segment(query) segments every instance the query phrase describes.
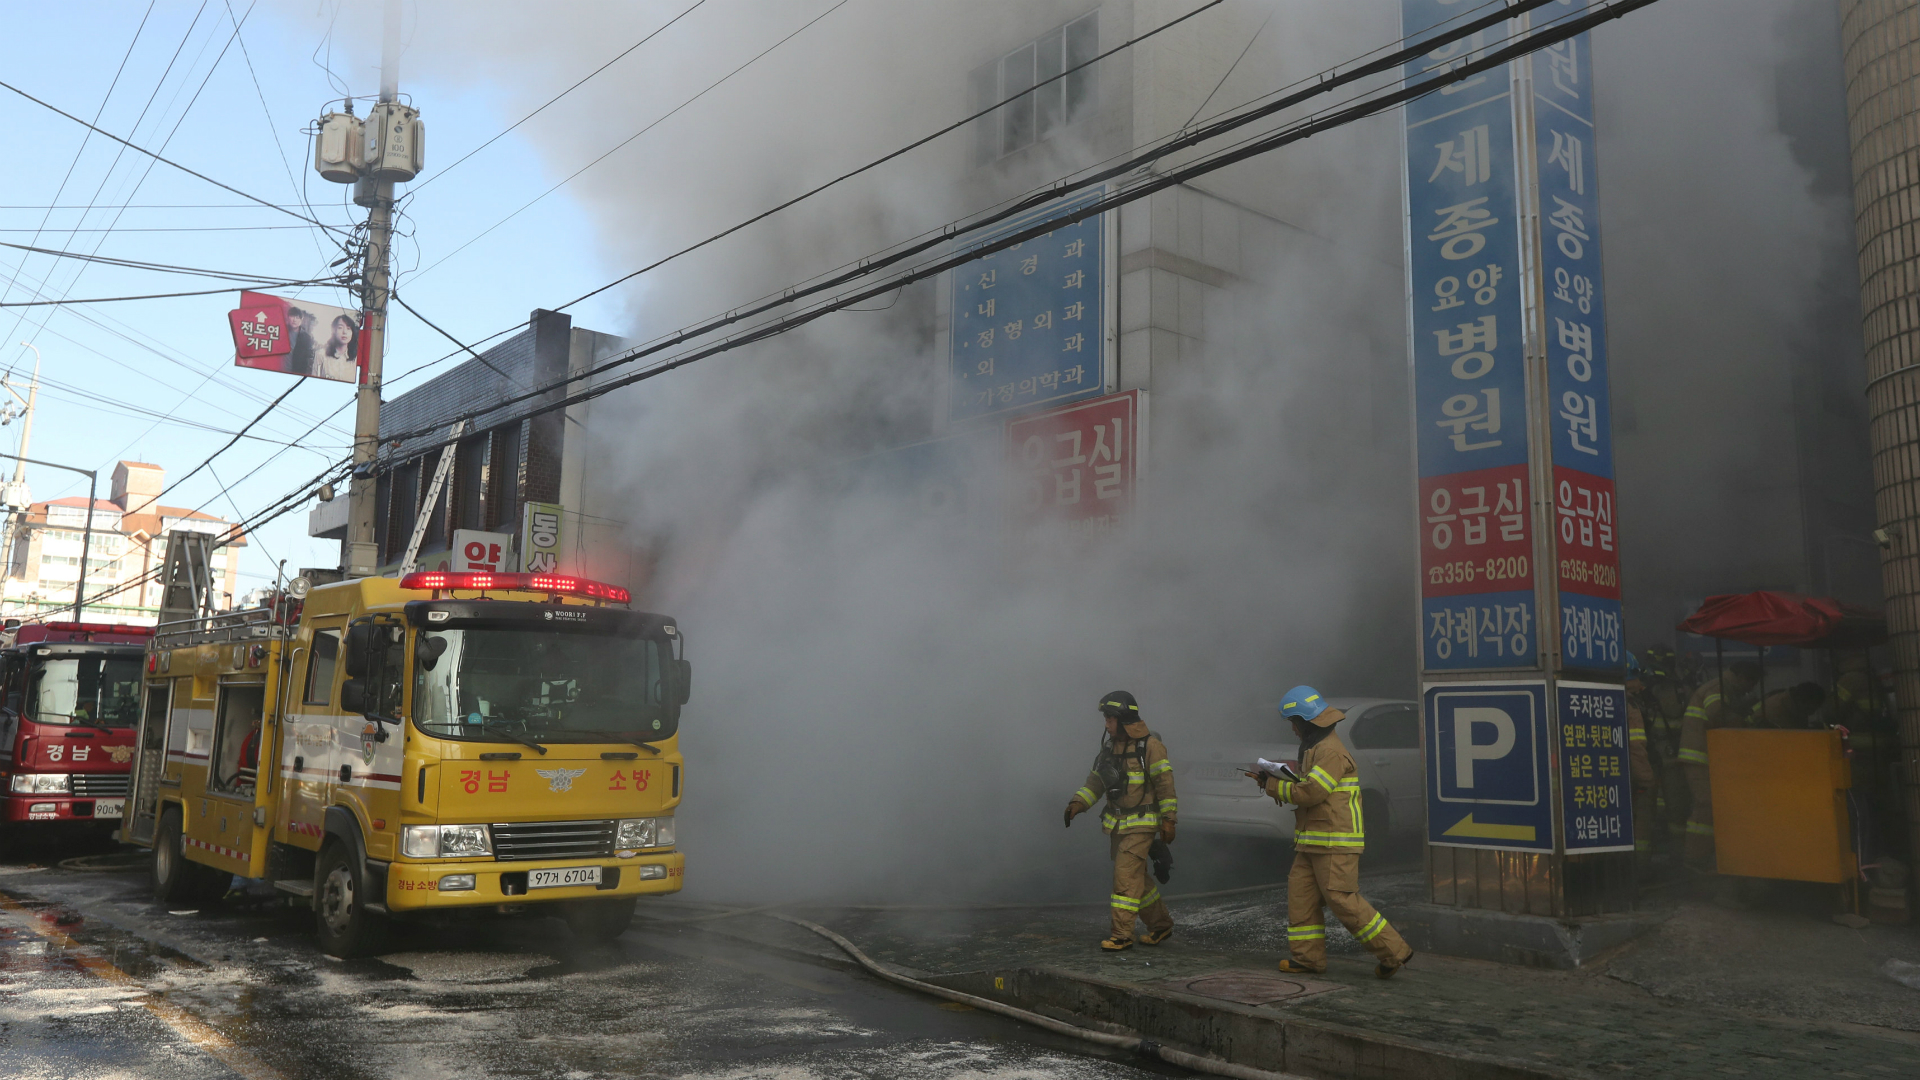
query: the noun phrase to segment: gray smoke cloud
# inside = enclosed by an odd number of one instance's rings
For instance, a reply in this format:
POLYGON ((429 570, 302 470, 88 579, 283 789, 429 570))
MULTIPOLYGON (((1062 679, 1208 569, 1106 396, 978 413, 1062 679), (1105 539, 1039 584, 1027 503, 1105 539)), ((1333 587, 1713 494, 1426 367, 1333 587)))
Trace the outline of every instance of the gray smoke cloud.
MULTIPOLYGON (((980 475, 965 513, 930 514, 871 455, 936 435, 940 288, 926 285, 602 399, 591 409, 590 512, 630 523, 624 542, 652 558, 645 603, 677 616, 688 633, 697 686, 683 729, 689 795, 680 815, 692 894, 770 900, 815 896, 958 899, 1087 893, 1103 850, 1086 818, 1069 834, 1055 822, 1095 750, 1097 694, 1130 688, 1175 755, 1277 723, 1272 702, 1298 681, 1338 694, 1413 695, 1417 637, 1397 115, 1387 115, 1220 173, 1200 185, 1216 200, 1258 208, 1212 245, 1233 275, 1227 287, 1185 290, 1205 329, 1153 369, 1147 511, 1133 529, 1069 558, 1035 554, 993 522, 994 484, 980 475)), ((1829 285, 1837 212, 1780 131, 1772 79, 1799 44, 1779 30, 1806 2, 1711 4, 1672 0, 1605 32, 1598 47, 1608 269, 1619 408, 1627 591, 1699 592, 1710 553, 1675 562, 1664 541, 1680 508, 1712 506, 1729 538, 1772 524, 1741 515, 1754 462, 1781 451, 1742 416, 1792 399, 1777 387, 1728 388, 1758 362, 1782 371, 1818 324, 1810 295, 1829 285)), ((601 224, 606 265, 621 273, 963 115, 971 69, 1090 8, 1071 2, 884 3, 855 0, 577 181, 572 189, 601 224)), ((836 266, 1182 124, 1211 92, 1210 114, 1388 42, 1398 32, 1398 5, 1229 4, 1104 67, 1102 119, 1000 166, 976 170, 961 134, 630 286, 630 325, 597 328, 644 340, 836 266)), ((525 131, 557 179, 826 8, 772 0, 717 0, 525 131)), ((405 79, 491 87, 513 118, 664 17, 625 8, 423 5, 405 79)), ((1103 48, 1192 7, 1139 0, 1101 5, 1103 48)), ((1182 203, 1170 197, 1122 218, 1122 243, 1180 232, 1182 203)))

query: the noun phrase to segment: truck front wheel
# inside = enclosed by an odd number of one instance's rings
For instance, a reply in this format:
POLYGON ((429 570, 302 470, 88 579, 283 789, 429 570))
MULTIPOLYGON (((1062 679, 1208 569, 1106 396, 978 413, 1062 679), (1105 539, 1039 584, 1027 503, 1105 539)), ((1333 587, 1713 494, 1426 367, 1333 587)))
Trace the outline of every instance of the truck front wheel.
POLYGON ((168 809, 163 814, 152 853, 150 876, 154 897, 167 905, 213 903, 223 897, 231 880, 232 874, 191 861, 185 857, 181 817, 179 809, 168 809))
POLYGON ((625 899, 579 900, 568 902, 565 907, 564 917, 572 934, 582 941, 594 943, 612 942, 627 930, 635 913, 636 900, 632 898, 625 899))
POLYGON ((327 845, 318 857, 315 874, 315 905, 317 934, 322 951, 339 958, 355 958, 377 952, 384 927, 383 920, 366 909, 367 891, 360 868, 345 844, 334 842, 327 845))

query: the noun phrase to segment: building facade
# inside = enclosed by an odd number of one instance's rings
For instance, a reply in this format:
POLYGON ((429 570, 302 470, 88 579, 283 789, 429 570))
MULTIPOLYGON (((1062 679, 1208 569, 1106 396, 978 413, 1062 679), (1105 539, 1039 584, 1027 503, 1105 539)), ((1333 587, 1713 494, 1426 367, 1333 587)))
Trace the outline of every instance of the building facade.
MULTIPOLYGON (((111 498, 95 500, 87 558, 84 620, 150 625, 156 621, 161 590, 156 571, 164 563, 167 533, 174 531, 200 532, 231 541, 212 553, 217 608, 231 607, 237 598, 239 548, 247 542, 230 521, 196 510, 162 505, 156 501, 166 486, 164 468, 144 462, 120 461, 112 474, 111 498)), ((72 617, 87 522, 87 500, 82 496, 35 502, 9 525, 9 559, 0 616, 29 621, 72 617)))
MULTIPOLYGON (((530 316, 528 328, 416 388, 383 403, 375 525, 381 574, 401 573, 417 529, 420 537, 411 565, 424 569, 464 568, 452 543, 457 532, 508 537, 500 570, 516 569, 520 553, 514 550, 528 503, 558 504, 566 509, 564 567, 581 574, 603 531, 581 506, 580 485, 586 466, 578 432, 588 411, 586 404, 519 419, 537 401, 492 409, 467 420, 456 442, 446 447, 457 419, 509 397, 587 369, 618 348, 617 338, 574 327, 566 314, 538 310, 530 316), (441 492, 428 504, 434 478, 449 454, 451 459, 441 492)), ((341 497, 320 505, 310 513, 309 533, 318 538, 345 539, 347 499, 341 497)))

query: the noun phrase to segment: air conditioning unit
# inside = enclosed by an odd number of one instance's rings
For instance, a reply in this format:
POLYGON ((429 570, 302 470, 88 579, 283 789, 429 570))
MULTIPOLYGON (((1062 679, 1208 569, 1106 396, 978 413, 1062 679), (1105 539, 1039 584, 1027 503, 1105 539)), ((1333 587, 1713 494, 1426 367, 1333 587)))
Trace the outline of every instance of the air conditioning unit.
POLYGON ((314 167, 321 177, 331 182, 347 184, 355 182, 359 177, 359 168, 365 156, 363 121, 349 113, 327 113, 319 120, 319 129, 314 142, 314 167))
POLYGON ((424 129, 417 110, 395 102, 382 102, 372 107, 365 128, 364 173, 379 181, 404 182, 412 180, 423 168, 424 129))

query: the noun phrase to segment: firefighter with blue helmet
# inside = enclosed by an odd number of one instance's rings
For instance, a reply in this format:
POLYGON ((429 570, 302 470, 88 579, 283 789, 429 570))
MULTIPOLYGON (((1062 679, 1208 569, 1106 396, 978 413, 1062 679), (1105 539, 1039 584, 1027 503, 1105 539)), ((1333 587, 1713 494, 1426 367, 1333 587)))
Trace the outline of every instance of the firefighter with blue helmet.
POLYGON ((1346 714, 1328 705, 1316 689, 1303 685, 1288 691, 1277 709, 1291 724, 1300 744, 1298 771, 1293 779, 1249 772, 1275 802, 1295 805, 1294 860, 1288 879, 1288 924, 1289 957, 1279 961, 1279 971, 1292 974, 1320 974, 1326 971, 1324 908, 1331 909, 1351 934, 1377 956, 1376 976, 1390 979, 1411 957, 1414 951, 1358 891, 1358 859, 1364 847, 1362 796, 1357 769, 1349 751, 1332 729, 1346 714))

